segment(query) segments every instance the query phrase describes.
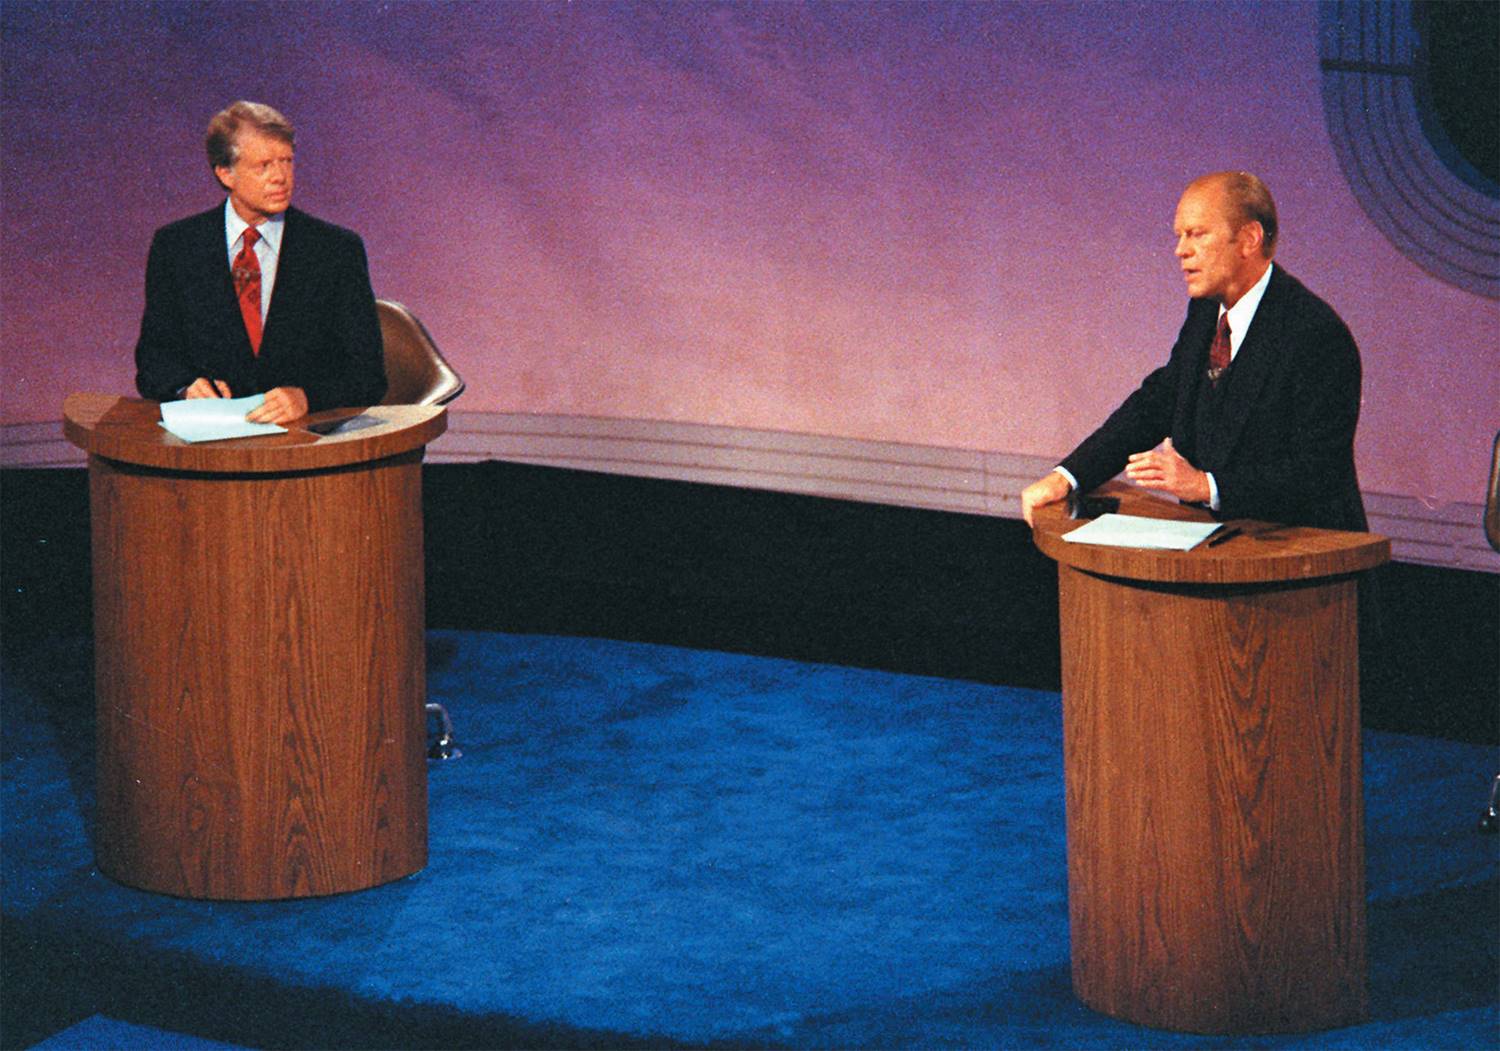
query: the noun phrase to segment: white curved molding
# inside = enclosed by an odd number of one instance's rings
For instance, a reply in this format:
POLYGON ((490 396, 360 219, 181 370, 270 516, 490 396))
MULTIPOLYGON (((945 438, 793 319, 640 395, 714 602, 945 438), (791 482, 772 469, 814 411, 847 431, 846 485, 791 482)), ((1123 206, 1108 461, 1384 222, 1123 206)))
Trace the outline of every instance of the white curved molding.
MULTIPOLYGON (((676 422, 532 414, 449 412, 449 430, 429 447, 427 461, 440 464, 496 460, 637 477, 666 479, 1007 518, 1020 518, 1019 491, 1054 465, 1054 458, 676 422)), ((1481 504, 1459 503, 1432 508, 1411 497, 1365 492, 1372 530, 1392 538, 1395 557, 1400 561, 1500 573, 1500 558, 1483 537, 1481 504)), ((83 466, 85 455, 64 439, 61 422, 6 425, 0 432, 0 465, 6 468, 83 466)))

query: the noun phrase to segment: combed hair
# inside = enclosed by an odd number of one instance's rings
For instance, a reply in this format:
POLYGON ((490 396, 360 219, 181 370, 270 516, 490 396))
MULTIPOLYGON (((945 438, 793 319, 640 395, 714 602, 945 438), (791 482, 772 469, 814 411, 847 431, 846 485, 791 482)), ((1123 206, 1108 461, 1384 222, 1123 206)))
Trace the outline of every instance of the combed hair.
POLYGON ((1238 214, 1238 227, 1253 222, 1258 222, 1264 231, 1262 253, 1267 258, 1271 258, 1275 252, 1278 230, 1278 223, 1276 207, 1270 192, 1262 180, 1247 171, 1220 172, 1217 177, 1238 214))
POLYGON ((241 100, 233 103, 215 115, 209 122, 205 144, 208 158, 211 168, 232 167, 238 158, 237 140, 240 133, 247 126, 261 133, 281 140, 291 146, 295 145, 295 131, 289 120, 277 110, 265 104, 241 100))

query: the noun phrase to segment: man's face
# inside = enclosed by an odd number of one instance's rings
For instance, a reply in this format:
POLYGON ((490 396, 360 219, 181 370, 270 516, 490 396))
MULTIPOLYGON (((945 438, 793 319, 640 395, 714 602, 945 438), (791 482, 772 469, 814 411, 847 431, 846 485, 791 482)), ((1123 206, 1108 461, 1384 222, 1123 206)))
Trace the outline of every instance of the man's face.
POLYGON ((215 167, 216 176, 228 188, 231 204, 242 219, 251 224, 257 224, 285 210, 291 202, 294 178, 293 168, 294 152, 290 144, 247 127, 237 136, 238 156, 232 167, 215 167))
POLYGON ((1176 243, 1175 253, 1181 265, 1190 297, 1212 299, 1231 305, 1251 287, 1263 271, 1257 223, 1234 227, 1236 217, 1225 193, 1218 185, 1194 185, 1189 187, 1179 201, 1173 227, 1176 243))

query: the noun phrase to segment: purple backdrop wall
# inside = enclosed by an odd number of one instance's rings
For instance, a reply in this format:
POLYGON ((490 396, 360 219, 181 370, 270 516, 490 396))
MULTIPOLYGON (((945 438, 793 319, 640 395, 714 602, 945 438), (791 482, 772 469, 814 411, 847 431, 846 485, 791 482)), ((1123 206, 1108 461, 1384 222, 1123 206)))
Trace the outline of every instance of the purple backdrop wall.
POLYGON ((1176 197, 1185 181, 1206 170, 1240 166, 1260 172, 1278 196, 1285 231, 1277 260, 1337 306, 1361 342, 1367 374, 1358 460, 1366 489, 1444 502, 1480 500, 1500 404, 1500 305, 1435 281, 1397 252, 1364 216, 1342 178, 1322 120, 1314 4, 693 5, 8 3, 3 18, 1 419, 8 423, 53 420, 71 389, 130 390, 145 255, 153 227, 216 202, 200 139, 208 115, 237 96, 272 102, 298 123, 298 204, 365 235, 377 293, 412 305, 470 383, 459 408, 675 420, 1044 455, 1064 453, 1164 357, 1186 305, 1168 234, 1176 197))

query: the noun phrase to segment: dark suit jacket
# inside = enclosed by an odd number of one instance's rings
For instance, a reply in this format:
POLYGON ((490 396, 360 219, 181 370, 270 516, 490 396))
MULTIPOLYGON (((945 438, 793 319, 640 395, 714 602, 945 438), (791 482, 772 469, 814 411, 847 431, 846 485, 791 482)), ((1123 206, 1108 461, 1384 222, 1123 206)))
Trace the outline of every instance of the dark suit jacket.
POLYGON ((1219 490, 1221 518, 1246 518, 1345 530, 1368 528, 1355 472, 1353 444, 1360 406, 1361 369, 1357 348, 1346 326, 1331 308, 1278 265, 1239 350, 1220 383, 1218 425, 1209 433, 1200 433, 1198 409, 1219 307, 1213 300, 1192 300, 1167 364, 1154 371, 1109 419, 1062 462, 1086 492, 1121 472, 1130 453, 1152 449, 1166 436, 1195 467, 1213 473, 1219 490))
POLYGON ((378 403, 386 391, 381 334, 363 246, 358 235, 290 208, 286 212, 276 279, 264 326, 260 355, 253 354, 234 292, 225 237, 224 205, 163 227, 154 236, 147 263, 145 308, 136 350, 137 388, 144 397, 167 401, 200 376, 226 381, 237 397, 281 386, 297 386, 305 390, 311 411, 337 406, 364 406, 378 403))

